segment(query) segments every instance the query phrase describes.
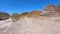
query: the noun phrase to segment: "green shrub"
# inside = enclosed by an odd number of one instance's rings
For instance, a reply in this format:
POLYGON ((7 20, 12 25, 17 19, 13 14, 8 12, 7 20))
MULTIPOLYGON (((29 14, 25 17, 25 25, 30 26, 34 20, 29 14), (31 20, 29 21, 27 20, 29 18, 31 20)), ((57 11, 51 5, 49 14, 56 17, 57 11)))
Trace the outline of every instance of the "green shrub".
POLYGON ((13 14, 12 15, 12 20, 14 21, 15 20, 16 21, 20 19, 20 15, 16 13, 15 13, 13 14))
POLYGON ((10 16, 9 14, 4 12, 0 12, 0 20, 8 19, 10 16))

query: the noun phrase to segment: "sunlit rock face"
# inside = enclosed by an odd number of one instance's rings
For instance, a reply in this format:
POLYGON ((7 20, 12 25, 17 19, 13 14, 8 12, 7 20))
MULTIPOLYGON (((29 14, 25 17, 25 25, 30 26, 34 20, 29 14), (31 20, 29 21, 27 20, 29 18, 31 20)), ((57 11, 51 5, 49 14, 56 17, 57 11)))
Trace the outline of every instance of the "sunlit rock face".
POLYGON ((41 15, 52 15, 50 14, 54 15, 53 14, 55 15, 57 11, 55 10, 55 6, 49 5, 48 5, 44 7, 44 10, 42 10, 41 15))
POLYGON ((51 5, 48 5, 44 7, 44 10, 51 10, 49 11, 54 10, 55 10, 55 6, 51 5))
POLYGON ((43 19, 39 18, 32 18, 24 17, 24 19, 21 19, 13 23, 10 27, 4 34, 60 34, 60 19, 55 17, 50 17, 48 18, 44 17, 43 19))
POLYGON ((31 12, 31 14, 36 15, 40 15, 41 11, 35 10, 31 12))
POLYGON ((60 11, 60 4, 56 6, 55 9, 58 11, 60 11))
POLYGON ((4 20, 0 21, 0 34, 1 34, 7 31, 8 30, 10 25, 11 25, 12 21, 12 19, 11 18, 4 20))
POLYGON ((60 4, 56 6, 55 9, 57 11, 56 14, 57 12, 60 17, 60 4))

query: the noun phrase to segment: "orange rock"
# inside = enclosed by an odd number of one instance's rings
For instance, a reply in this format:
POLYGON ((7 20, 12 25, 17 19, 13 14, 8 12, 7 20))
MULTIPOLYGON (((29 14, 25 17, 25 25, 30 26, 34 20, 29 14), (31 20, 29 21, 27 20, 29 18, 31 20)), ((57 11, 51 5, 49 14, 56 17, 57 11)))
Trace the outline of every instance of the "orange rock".
POLYGON ((33 12, 32 10, 32 15, 40 15, 41 11, 34 10, 33 12))

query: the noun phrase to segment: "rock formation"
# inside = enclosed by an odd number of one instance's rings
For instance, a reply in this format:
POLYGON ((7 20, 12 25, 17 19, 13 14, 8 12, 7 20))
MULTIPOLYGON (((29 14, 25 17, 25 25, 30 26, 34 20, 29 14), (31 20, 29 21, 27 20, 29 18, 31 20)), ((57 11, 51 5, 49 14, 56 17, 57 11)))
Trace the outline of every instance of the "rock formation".
POLYGON ((9 19, 10 15, 9 14, 4 12, 0 12, 0 20, 2 20, 9 19))

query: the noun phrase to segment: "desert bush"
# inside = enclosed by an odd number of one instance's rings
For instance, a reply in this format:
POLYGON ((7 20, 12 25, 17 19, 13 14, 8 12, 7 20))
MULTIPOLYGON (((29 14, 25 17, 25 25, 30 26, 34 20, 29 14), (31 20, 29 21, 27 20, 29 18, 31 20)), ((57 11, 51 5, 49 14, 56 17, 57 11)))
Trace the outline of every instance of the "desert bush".
POLYGON ((9 18, 11 16, 9 14, 4 12, 0 12, 0 20, 4 20, 9 18))
POLYGON ((20 15, 23 16, 27 15, 27 12, 25 12, 20 15))
POLYGON ((27 16, 27 17, 31 17, 32 16, 30 11, 29 13, 28 11, 27 16))
POLYGON ((30 12, 25 12, 19 15, 23 17, 24 16, 30 17, 31 16, 30 12))
POLYGON ((20 19, 20 15, 16 13, 14 13, 13 12, 12 17, 13 22, 15 20, 16 21, 20 19))

